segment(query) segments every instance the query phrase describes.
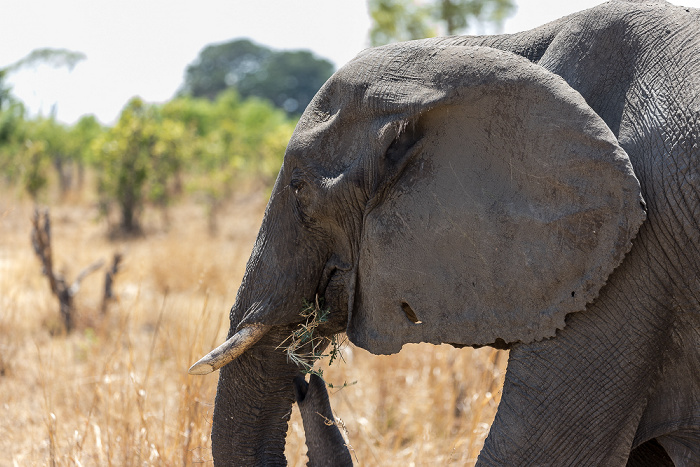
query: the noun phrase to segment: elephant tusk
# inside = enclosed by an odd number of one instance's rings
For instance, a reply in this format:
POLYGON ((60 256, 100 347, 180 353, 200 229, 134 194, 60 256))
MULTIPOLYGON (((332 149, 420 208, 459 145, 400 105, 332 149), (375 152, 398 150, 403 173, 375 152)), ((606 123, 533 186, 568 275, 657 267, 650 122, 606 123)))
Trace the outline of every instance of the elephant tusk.
POLYGON ((246 327, 240 330, 225 342, 195 363, 189 368, 188 373, 194 375, 205 375, 217 370, 237 358, 256 343, 268 330, 271 326, 260 324, 255 324, 246 327))

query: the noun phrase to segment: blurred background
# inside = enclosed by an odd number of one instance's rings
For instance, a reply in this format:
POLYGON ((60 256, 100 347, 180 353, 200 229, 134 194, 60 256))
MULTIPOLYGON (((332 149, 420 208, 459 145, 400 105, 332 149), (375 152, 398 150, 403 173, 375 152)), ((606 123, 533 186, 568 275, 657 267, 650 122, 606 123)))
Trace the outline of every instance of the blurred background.
MULTIPOLYGON (((529 29, 599 3, 526 0, 261 0, 147 1, 97 2, 93 0, 5 0, 2 5, 0 61, 0 434, 0 465, 176 465, 211 464, 209 433, 217 376, 189 377, 188 366, 226 337, 228 316, 289 137, 304 108, 328 77, 365 47, 438 35, 511 33, 529 29)), ((489 349, 455 349, 449 346, 407 345, 398 356, 374 356, 345 343, 340 361, 318 363, 331 387, 331 401, 358 465, 473 465, 499 402, 508 352, 489 349)), ((303 430, 295 407, 290 426, 286 451, 290 465, 306 464, 303 430)), ((685 0, 684 6, 700 7, 700 0, 685 0)))

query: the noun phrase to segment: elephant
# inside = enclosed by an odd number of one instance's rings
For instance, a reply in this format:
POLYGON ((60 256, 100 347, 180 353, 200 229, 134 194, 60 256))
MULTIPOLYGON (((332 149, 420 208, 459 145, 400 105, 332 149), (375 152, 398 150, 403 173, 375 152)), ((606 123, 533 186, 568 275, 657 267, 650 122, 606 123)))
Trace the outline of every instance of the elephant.
POLYGON ((228 340, 192 366, 191 374, 204 374, 220 369, 211 437, 215 465, 285 465, 284 444, 299 368, 278 348, 305 319, 300 313, 303 303, 322 298, 329 315, 315 331, 319 337, 345 332, 352 343, 374 354, 398 353, 404 344, 421 342, 510 349, 501 403, 476 465, 700 465, 700 10, 675 6, 660 0, 614 0, 528 31, 509 35, 433 38, 367 49, 335 73, 319 91, 301 117, 290 140, 230 316, 228 340))

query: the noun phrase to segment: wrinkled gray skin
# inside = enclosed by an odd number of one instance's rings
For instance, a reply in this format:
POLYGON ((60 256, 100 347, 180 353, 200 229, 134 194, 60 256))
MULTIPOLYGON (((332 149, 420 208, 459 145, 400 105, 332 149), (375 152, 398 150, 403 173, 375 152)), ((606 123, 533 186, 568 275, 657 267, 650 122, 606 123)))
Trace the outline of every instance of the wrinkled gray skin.
POLYGON ((230 335, 249 324, 261 323, 276 326, 260 342, 220 371, 211 441, 215 465, 285 465, 284 444, 298 370, 277 347, 300 321, 300 305, 319 294, 331 308, 331 320, 320 332, 329 335, 346 330, 352 342, 375 353, 395 353, 408 341, 511 348, 501 404, 478 462, 485 465, 700 465, 700 111, 700 11, 658 2, 613 1, 527 32, 503 36, 442 38, 366 50, 329 80, 304 113, 291 139, 231 316, 230 335))
POLYGON ((308 383, 301 374, 294 378, 294 388, 296 401, 301 414, 305 433, 309 460, 307 465, 311 467, 352 466, 352 459, 337 425, 331 407, 325 383, 321 377, 311 373, 308 383))

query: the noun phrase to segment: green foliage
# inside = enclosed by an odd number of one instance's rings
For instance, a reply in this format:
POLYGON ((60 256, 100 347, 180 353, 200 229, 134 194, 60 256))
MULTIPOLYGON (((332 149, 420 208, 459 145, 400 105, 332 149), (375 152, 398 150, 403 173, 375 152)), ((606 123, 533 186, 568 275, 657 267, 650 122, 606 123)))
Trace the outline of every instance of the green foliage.
POLYGON ((411 40, 435 36, 437 32, 435 25, 431 23, 431 14, 429 6, 417 4, 414 0, 369 0, 369 10, 372 23, 370 31, 370 42, 373 47, 394 42, 411 40))
POLYGON ((46 145, 41 141, 34 142, 32 141, 27 141, 23 149, 20 153, 20 158, 22 162, 22 180, 24 188, 34 201, 36 202, 39 193, 47 184, 47 174, 49 163, 46 153, 46 145))
POLYGON ((0 175, 4 181, 11 183, 17 181, 21 171, 19 154, 22 150, 23 138, 23 134, 25 127, 24 112, 24 108, 21 103, 17 102, 7 103, 4 109, 0 107, 0 175))
POLYGON ((0 173, 5 181, 11 182, 16 180, 19 174, 19 167, 17 163, 18 153, 21 146, 21 133, 24 122, 24 106, 18 101, 14 97, 11 93, 11 88, 6 82, 7 70, 0 68, 0 173))
POLYGON ((133 98, 124 109, 117 124, 95 140, 93 162, 99 168, 98 191, 102 198, 101 204, 107 212, 112 202, 116 202, 121 213, 120 228, 124 234, 132 234, 140 232, 139 217, 146 198, 161 206, 167 205, 172 193, 169 184, 181 171, 188 147, 185 128, 183 122, 163 118, 158 107, 146 104, 139 98, 133 98))
POLYGON ((201 51, 195 62, 187 67, 182 90, 182 94, 214 100, 219 93, 241 81, 247 74, 259 72, 263 64, 269 57, 272 51, 265 47, 256 44, 246 39, 242 39, 225 43, 208 46, 201 51))
POLYGON ((165 103, 162 108, 162 117, 167 119, 176 120, 181 122, 198 137, 206 135, 215 129, 219 123, 217 115, 212 111, 213 107, 211 102, 205 99, 194 98, 187 96, 181 96, 165 103))
POLYGON ((439 6, 434 11, 434 17, 439 21, 444 21, 446 28, 446 34, 451 35, 456 34, 467 29, 472 19, 478 24, 490 23, 495 25, 500 26, 506 18, 516 11, 514 0, 439 0, 439 6))
POLYGON ((180 115, 190 115, 188 126, 197 134, 196 144, 192 146, 192 162, 189 168, 190 181, 188 187, 204 202, 208 215, 210 233, 217 231, 216 217, 223 200, 231 196, 239 182, 245 179, 257 179, 270 186, 281 164, 287 142, 293 132, 295 121, 289 119, 284 112, 264 100, 254 98, 242 99, 235 90, 228 90, 219 95, 215 102, 187 97, 179 98, 166 105, 170 112, 177 108, 180 115))
POLYGON ((69 187, 72 174, 70 145, 71 141, 69 129, 52 118, 39 117, 32 120, 24 120, 20 105, 18 113, 13 113, 13 108, 4 112, 0 112, 0 121, 6 121, 11 128, 0 143, 0 168, 6 181, 12 182, 20 179, 25 190, 35 200, 41 191, 48 185, 50 178, 49 172, 52 165, 56 170, 62 193, 69 187))
POLYGON ((63 155, 67 153, 67 138, 68 130, 66 126, 60 123, 53 118, 39 117, 27 123, 28 127, 26 137, 31 140, 42 141, 45 146, 45 151, 50 155, 58 154, 63 155))
POLYGON ((101 197, 101 206, 108 212, 111 201, 116 201, 121 211, 121 227, 126 234, 139 232, 138 215, 144 199, 144 186, 147 176, 149 136, 145 127, 148 110, 144 102, 135 97, 127 105, 122 112, 118 123, 95 141, 94 161, 98 169, 98 192, 101 197))
POLYGON ((61 195, 65 194, 71 186, 72 178, 72 158, 68 151, 69 138, 68 134, 69 132, 66 126, 56 121, 54 117, 48 118, 40 117, 28 123, 27 133, 25 136, 26 140, 42 144, 44 157, 48 159, 54 167, 58 176, 61 195))
POLYGON ((196 97, 203 97, 213 100, 223 91, 230 88, 236 89, 242 98, 257 97, 269 100, 276 106, 283 109, 289 114, 300 114, 305 108, 318 90, 334 71, 333 65, 328 60, 317 58, 309 51, 274 51, 245 39, 241 39, 230 42, 209 46, 202 51, 196 61, 187 68, 181 94, 196 97))
POLYGON ((62 191, 68 188, 70 180, 70 163, 72 155, 68 148, 70 139, 68 135, 68 129, 51 118, 39 118, 32 121, 25 120, 24 106, 11 94, 11 88, 6 84, 6 79, 9 74, 21 68, 41 64, 57 67, 65 66, 72 70, 78 62, 86 58, 84 54, 63 49, 36 49, 22 59, 0 70, 0 172, 6 181, 15 182, 21 175, 22 183, 33 199, 48 183, 48 169, 51 161, 58 172, 62 191))
POLYGON ((9 85, 6 83, 6 79, 8 72, 6 69, 0 69, 0 111, 5 111, 12 101, 11 89, 9 85))
POLYGON ((243 97, 254 96, 269 99, 276 106, 283 109, 289 114, 301 114, 316 93, 334 71, 333 65, 326 60, 316 58, 310 51, 283 51, 273 53, 262 65, 259 73, 246 73, 235 86, 243 97))
MULTIPOLYGON (((139 216, 145 203, 149 202, 164 209, 186 186, 204 201, 210 216, 210 230, 215 231, 215 217, 222 201, 231 195, 237 183, 245 177, 258 179, 269 185, 279 168, 287 142, 295 125, 283 112, 264 100, 252 98, 242 100, 233 89, 223 93, 213 102, 186 96, 177 98, 163 105, 148 105, 138 98, 132 99, 123 111, 117 124, 96 138, 91 163, 98 168, 98 189, 104 211, 108 213, 111 205, 116 205, 121 213, 120 230, 126 233, 140 232, 139 216)), ((85 122, 83 126, 99 131, 85 122)))
POLYGON ((373 46, 381 45, 393 42, 432 37, 439 33, 450 35, 457 34, 464 31, 474 22, 478 24, 494 24, 498 26, 511 14, 515 11, 515 4, 513 0, 428 0, 419 3, 413 0, 368 0, 370 14, 373 23, 370 32, 370 41, 373 46))
POLYGON ((105 130, 93 115, 87 115, 80 118, 76 124, 69 128, 66 143, 66 154, 81 167, 92 160, 92 147, 93 141, 100 137, 105 130))
MULTIPOLYGON (((117 123, 112 128, 105 128, 92 116, 85 116, 72 126, 61 124, 52 117, 25 119, 23 105, 13 97, 4 79, 8 71, 0 69, 0 180, 11 183, 20 184, 34 199, 55 180, 59 182, 62 193, 68 189, 76 173, 80 184, 86 165, 95 169, 100 208, 109 221, 111 211, 119 212, 119 224, 110 233, 134 234, 141 231, 140 214, 147 203, 160 208, 165 215, 166 209, 186 188, 204 203, 209 214, 210 229, 215 232, 216 216, 222 204, 242 182, 249 186, 270 187, 282 162, 287 143, 297 122, 268 100, 255 97, 243 97, 233 88, 223 89, 214 100, 183 95, 161 105, 149 104, 138 98, 133 98, 124 108, 117 123)), ((302 68, 307 52, 284 54, 281 68, 293 68, 294 62, 302 68)), ((17 67, 44 60, 45 56, 38 53, 18 63, 17 67)))

